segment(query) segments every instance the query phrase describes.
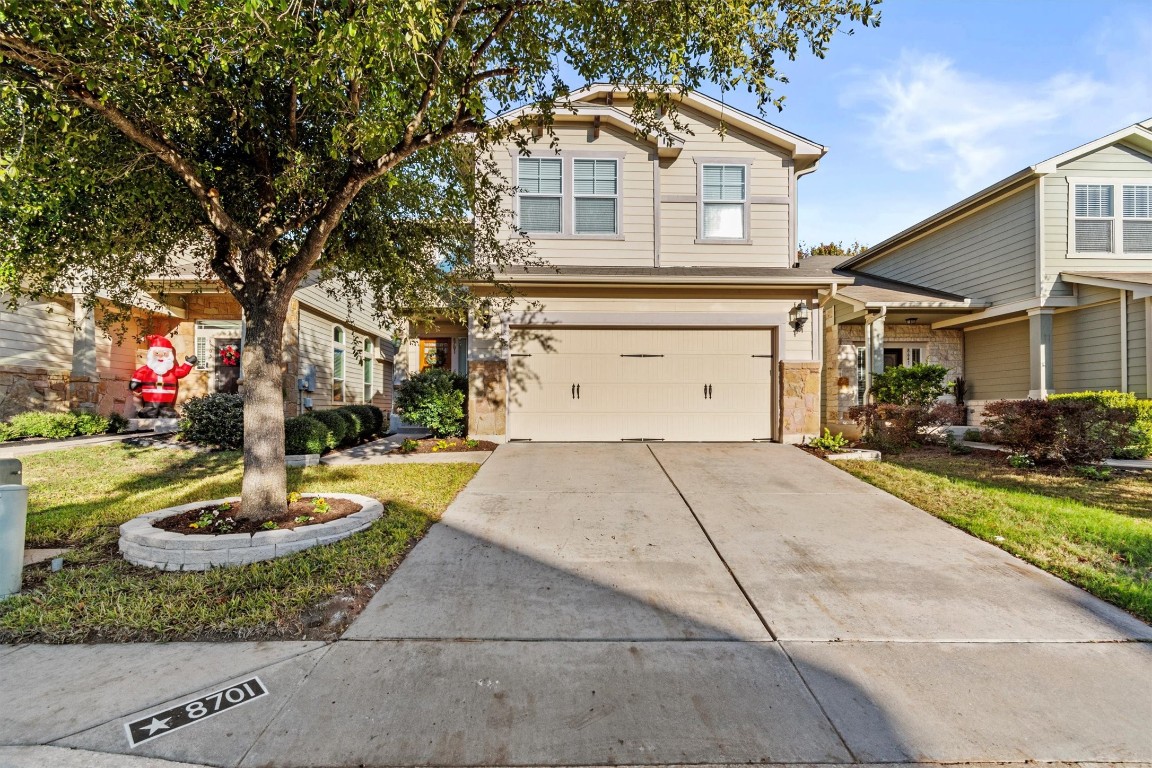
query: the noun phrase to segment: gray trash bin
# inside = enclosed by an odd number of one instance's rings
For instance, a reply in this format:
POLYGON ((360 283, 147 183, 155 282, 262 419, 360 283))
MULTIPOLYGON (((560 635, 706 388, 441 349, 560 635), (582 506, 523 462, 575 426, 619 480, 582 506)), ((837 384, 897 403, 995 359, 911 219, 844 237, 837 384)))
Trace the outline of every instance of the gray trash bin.
POLYGON ((28 496, 28 488, 22 485, 22 465, 17 459, 0 459, 0 599, 19 592, 21 588, 28 496))

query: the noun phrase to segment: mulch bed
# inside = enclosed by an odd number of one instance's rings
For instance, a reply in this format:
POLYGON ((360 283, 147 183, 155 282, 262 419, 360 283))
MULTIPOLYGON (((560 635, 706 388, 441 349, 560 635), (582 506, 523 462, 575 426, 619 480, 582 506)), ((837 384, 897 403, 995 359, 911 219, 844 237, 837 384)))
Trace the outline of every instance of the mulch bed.
POLYGON ((397 450, 397 453, 409 454, 444 453, 455 452, 492 451, 498 447, 496 443, 488 441, 473 441, 471 445, 463 439, 455 438, 440 439, 434 438, 428 438, 415 441, 418 447, 412 451, 403 451, 397 450))
POLYGON ((330 509, 321 515, 314 511, 314 499, 307 498, 289 504, 284 514, 252 520, 238 518, 243 502, 233 502, 228 510, 220 510, 218 506, 207 506, 154 521, 152 527, 188 535, 212 535, 240 533, 254 533, 274 529, 266 526, 269 521, 276 523, 275 529, 290 530, 299 526, 320 524, 345 517, 361 510, 361 504, 342 498, 326 498, 330 509), (215 523, 209 527, 193 527, 204 515, 214 513, 215 523), (224 525, 228 530, 220 529, 221 521, 232 520, 224 525), (305 516, 307 520, 296 521, 305 516))

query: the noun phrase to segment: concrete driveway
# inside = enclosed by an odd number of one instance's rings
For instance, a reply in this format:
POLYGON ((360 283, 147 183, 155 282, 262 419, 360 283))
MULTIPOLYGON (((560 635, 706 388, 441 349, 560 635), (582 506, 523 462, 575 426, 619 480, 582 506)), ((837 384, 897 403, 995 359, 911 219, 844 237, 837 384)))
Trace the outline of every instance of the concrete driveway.
MULTIPOLYGON (((1152 627, 792 447, 760 444, 511 444, 498 450, 337 644, 299 649, 259 672, 273 693, 268 702, 143 745, 138 754, 232 766, 540 765, 1084 761, 1152 762, 1152 627)), ((122 725, 118 720, 54 741, 57 746, 123 751, 122 725)))

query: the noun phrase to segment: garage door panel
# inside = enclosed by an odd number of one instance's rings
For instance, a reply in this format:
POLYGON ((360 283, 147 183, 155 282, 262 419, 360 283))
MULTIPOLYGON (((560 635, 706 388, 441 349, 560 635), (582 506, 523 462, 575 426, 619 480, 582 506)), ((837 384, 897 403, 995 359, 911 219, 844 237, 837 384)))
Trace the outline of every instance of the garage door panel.
POLYGON ((689 329, 590 329, 548 328, 535 332, 515 332, 510 381, 509 434, 514 439, 555 440, 610 440, 633 439, 697 440, 741 440, 766 439, 772 434, 772 331, 747 329, 715 330, 689 329))

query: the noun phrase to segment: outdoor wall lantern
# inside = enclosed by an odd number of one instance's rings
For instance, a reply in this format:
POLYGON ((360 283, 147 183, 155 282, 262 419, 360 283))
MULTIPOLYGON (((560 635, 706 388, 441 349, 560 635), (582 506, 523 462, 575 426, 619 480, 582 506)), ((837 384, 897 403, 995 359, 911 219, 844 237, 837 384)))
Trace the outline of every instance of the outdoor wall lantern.
POLYGON ((906 325, 917 325, 919 318, 917 317, 910 317, 905 320, 906 325))
POLYGON ((798 332, 802 331, 808 319, 809 311, 806 301, 800 301, 789 311, 789 324, 793 331, 798 332))

